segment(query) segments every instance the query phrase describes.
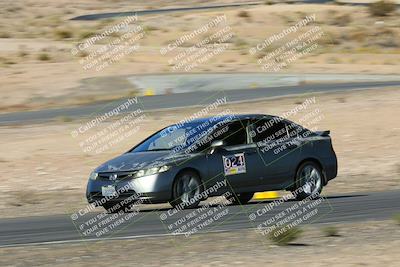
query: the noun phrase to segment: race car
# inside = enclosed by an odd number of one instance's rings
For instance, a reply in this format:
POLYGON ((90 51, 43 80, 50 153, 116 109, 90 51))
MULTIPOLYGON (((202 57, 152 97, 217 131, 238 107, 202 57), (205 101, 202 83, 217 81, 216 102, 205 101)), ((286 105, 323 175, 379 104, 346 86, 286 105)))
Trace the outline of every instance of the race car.
POLYGON ((251 200, 255 192, 275 190, 290 190, 297 199, 317 198, 326 184, 337 175, 337 160, 333 147, 329 131, 311 131, 287 119, 276 116, 257 114, 225 114, 217 116, 182 121, 162 129, 152 135, 123 154, 102 164, 91 173, 88 182, 86 195, 89 203, 98 206, 102 206, 110 212, 126 211, 134 205, 145 203, 169 203, 176 209, 194 208, 202 201, 210 197, 231 193, 233 204, 245 204, 251 200))

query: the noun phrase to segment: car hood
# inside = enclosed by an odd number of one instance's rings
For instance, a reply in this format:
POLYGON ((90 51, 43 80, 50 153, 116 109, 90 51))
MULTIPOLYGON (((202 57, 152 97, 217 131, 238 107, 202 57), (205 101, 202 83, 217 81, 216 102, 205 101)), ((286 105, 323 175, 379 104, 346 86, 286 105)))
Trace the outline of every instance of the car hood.
POLYGON ((173 153, 170 151, 148 151, 146 152, 141 152, 127 153, 123 154, 104 163, 102 165, 95 169, 95 172, 101 172, 124 171, 129 171, 143 169, 157 166, 161 166, 169 164, 176 164, 179 162, 192 158, 194 155, 190 154, 180 153, 173 153))

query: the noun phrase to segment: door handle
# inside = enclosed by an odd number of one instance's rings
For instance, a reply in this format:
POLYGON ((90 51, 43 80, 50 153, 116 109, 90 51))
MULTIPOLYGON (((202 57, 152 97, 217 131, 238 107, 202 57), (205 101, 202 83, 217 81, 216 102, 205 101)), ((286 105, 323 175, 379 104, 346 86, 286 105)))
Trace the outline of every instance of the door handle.
POLYGON ((253 150, 249 151, 244 151, 246 152, 244 153, 249 155, 257 153, 257 151, 256 150, 253 150))
POLYGON ((296 143, 292 142, 290 142, 287 144, 287 148, 291 149, 295 149, 301 147, 301 143, 299 142, 294 142, 296 143))

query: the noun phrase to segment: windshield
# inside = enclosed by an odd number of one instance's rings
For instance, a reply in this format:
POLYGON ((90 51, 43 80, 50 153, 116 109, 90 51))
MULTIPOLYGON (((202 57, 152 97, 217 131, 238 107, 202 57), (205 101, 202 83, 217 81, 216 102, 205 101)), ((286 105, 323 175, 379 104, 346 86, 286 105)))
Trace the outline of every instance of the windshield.
POLYGON ((176 152, 184 150, 197 151, 209 143, 206 137, 219 126, 224 122, 212 123, 207 120, 202 120, 197 122, 184 123, 179 125, 172 125, 154 134, 130 151, 131 152, 157 151, 170 150, 176 152))

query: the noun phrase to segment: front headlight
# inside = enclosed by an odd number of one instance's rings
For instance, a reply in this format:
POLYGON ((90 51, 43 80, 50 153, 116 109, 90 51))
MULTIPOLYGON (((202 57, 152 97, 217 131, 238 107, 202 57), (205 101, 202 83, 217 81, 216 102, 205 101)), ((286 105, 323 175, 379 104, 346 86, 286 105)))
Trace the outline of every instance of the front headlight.
POLYGON ((167 166, 165 165, 161 167, 155 167, 147 169, 143 169, 136 172, 134 176, 134 178, 137 178, 152 175, 159 173, 165 172, 169 170, 170 168, 170 166, 167 166))
POLYGON ((96 180, 98 176, 98 173, 94 172, 91 172, 90 176, 89 177, 90 180, 96 180))

